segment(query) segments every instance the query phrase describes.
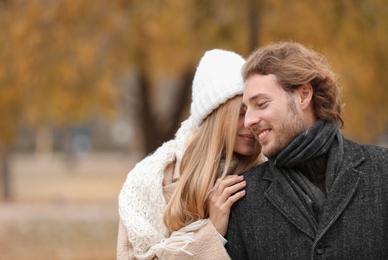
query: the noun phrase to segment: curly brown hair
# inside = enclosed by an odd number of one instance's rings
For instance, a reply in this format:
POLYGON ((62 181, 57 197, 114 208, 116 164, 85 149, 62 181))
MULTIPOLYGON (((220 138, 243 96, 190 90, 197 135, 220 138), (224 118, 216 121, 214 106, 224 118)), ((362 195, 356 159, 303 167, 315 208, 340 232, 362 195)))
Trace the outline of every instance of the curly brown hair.
POLYGON ((305 84, 310 84, 313 89, 313 100, 314 110, 318 118, 328 120, 336 123, 341 127, 345 126, 341 114, 344 105, 341 102, 341 89, 337 82, 337 77, 332 70, 326 58, 322 55, 306 47, 299 43, 288 42, 275 43, 259 48, 249 56, 243 68, 243 74, 244 80, 255 74, 267 75, 271 74, 275 75, 277 81, 283 88, 286 92, 292 92, 296 89, 305 84))

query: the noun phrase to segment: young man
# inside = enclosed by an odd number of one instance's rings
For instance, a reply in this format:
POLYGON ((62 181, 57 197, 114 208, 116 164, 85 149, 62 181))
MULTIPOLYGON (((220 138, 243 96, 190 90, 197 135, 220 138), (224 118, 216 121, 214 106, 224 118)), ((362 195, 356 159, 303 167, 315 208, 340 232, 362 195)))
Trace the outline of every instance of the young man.
POLYGON ((246 111, 245 126, 251 130, 261 145, 263 154, 267 157, 268 161, 246 172, 244 176, 247 183, 246 196, 235 204, 232 208, 227 236, 227 249, 232 259, 388 259, 388 149, 375 146, 357 144, 344 138, 339 129, 343 126, 341 114, 340 90, 333 72, 323 56, 297 43, 281 42, 260 48, 249 57, 243 69, 243 75, 246 82, 243 97, 243 105, 246 111))

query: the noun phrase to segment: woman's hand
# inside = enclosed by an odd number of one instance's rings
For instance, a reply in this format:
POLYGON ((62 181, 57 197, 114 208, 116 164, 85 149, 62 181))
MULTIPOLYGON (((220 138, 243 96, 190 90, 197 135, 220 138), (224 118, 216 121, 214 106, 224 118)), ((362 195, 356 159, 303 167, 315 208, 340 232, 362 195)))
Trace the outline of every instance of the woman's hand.
POLYGON ((208 202, 209 210, 209 217, 211 221, 217 230, 222 236, 226 235, 228 224, 229 219, 230 209, 234 203, 245 195, 245 190, 239 191, 246 186, 246 183, 243 176, 233 175, 229 175, 222 179, 219 178, 209 196, 208 202))

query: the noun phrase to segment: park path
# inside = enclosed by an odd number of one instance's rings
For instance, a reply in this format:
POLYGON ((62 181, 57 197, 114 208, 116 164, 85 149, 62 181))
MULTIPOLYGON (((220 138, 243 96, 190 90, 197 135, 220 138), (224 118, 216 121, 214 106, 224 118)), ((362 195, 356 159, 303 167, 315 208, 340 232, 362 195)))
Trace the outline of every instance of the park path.
POLYGON ((39 202, 37 203, 0 203, 0 223, 30 220, 41 220, 45 221, 49 220, 58 221, 113 221, 118 219, 117 202, 87 203, 61 203, 39 202))
POLYGON ((117 204, 117 197, 128 172, 133 166, 136 159, 117 153, 95 154, 80 156, 72 165, 68 165, 60 155, 47 155, 25 154, 15 155, 12 159, 12 175, 11 186, 13 197, 11 202, 0 202, 0 221, 33 220, 93 220, 100 221, 118 219, 117 204))

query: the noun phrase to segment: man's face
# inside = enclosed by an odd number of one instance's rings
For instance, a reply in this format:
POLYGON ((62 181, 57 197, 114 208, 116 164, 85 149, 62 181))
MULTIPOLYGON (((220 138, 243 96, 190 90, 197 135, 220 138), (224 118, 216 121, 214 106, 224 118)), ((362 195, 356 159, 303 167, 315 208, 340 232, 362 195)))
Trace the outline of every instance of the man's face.
POLYGON ((274 75, 264 75, 256 74, 249 77, 246 82, 243 97, 243 106, 246 111, 244 125, 251 130, 261 145, 263 154, 269 158, 276 156, 281 151, 298 135, 306 129, 302 114, 302 110, 296 105, 297 94, 292 93, 288 93, 277 83, 274 75))

